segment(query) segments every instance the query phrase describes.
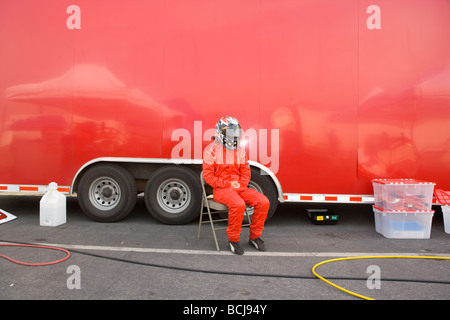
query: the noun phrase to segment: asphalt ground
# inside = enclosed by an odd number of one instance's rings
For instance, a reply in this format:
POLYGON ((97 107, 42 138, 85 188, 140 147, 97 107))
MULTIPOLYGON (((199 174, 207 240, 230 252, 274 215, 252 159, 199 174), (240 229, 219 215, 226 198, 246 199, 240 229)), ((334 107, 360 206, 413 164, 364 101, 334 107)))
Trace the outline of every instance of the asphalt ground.
MULTIPOLYGON (((336 288, 317 278, 311 271, 314 265, 326 260, 346 257, 392 255, 435 256, 450 257, 450 234, 445 233, 442 214, 439 207, 435 207, 430 239, 387 239, 375 231, 374 216, 370 205, 352 204, 282 204, 272 219, 267 222, 263 235, 268 251, 260 253, 248 245, 248 229, 244 228, 241 235, 241 244, 245 251, 243 256, 232 255, 226 248, 227 240, 225 230, 217 232, 221 251, 216 251, 211 231, 208 225, 203 226, 201 237, 197 237, 198 221, 180 227, 160 224, 146 211, 144 200, 140 198, 132 214, 122 221, 115 223, 100 223, 92 221, 82 213, 75 198, 67 198, 67 223, 56 227, 43 227, 39 225, 39 196, 1 196, 0 208, 15 215, 17 219, 0 225, 0 241, 49 245, 68 249, 72 253, 66 261, 46 266, 24 266, 0 258, 0 300, 156 300, 176 314, 213 311, 205 308, 214 305, 212 301, 226 303, 217 313, 238 312, 231 308, 238 305, 266 305, 265 313, 271 313, 270 303, 286 300, 291 307, 301 300, 361 300, 359 298, 336 288), (313 225, 306 215, 305 208, 327 208, 340 217, 336 225, 313 225), (176 307, 165 304, 162 300, 176 301, 176 307), (194 309, 201 306, 205 309, 194 309)), ((450 261, 433 259, 360 259, 327 263, 317 268, 319 274, 345 289, 371 298, 385 300, 445 300, 450 298, 450 261)), ((47 249, 16 247, 0 247, 0 253, 22 261, 37 263, 63 259, 66 253, 47 249)))

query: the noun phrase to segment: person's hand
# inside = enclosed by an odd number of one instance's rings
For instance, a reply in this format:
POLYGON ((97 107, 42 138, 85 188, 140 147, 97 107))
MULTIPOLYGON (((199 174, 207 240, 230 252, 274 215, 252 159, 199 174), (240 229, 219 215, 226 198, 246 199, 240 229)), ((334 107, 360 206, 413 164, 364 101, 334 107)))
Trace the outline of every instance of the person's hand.
POLYGON ((238 181, 231 181, 231 188, 240 188, 240 185, 238 181))

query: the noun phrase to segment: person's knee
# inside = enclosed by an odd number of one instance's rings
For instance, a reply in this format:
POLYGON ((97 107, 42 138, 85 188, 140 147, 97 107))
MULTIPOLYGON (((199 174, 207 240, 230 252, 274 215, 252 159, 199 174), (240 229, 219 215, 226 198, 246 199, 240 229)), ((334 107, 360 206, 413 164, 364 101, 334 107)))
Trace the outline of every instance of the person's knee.
POLYGON ((262 211, 268 211, 270 207, 270 202, 266 196, 262 196, 259 205, 262 211))
POLYGON ((243 215, 245 211, 246 207, 246 205, 244 201, 237 201, 229 206, 229 210, 243 215))

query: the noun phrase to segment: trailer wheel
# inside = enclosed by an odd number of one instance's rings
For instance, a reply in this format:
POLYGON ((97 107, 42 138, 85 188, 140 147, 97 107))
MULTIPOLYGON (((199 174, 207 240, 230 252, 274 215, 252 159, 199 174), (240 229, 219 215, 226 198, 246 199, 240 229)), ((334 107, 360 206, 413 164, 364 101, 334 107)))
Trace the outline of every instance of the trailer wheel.
POLYGON ((165 166, 154 172, 147 183, 144 195, 146 207, 153 217, 164 224, 176 225, 177 224, 186 224, 194 220, 199 214, 201 203, 201 189, 199 177, 189 168, 178 166, 165 166))
MULTIPOLYGON (((251 179, 248 185, 249 188, 252 188, 264 194, 268 199, 270 203, 270 206, 266 220, 267 221, 273 216, 276 210, 278 202, 277 197, 277 193, 275 187, 270 179, 265 175, 260 174, 260 169, 255 168, 251 167, 251 179)), ((249 208, 249 215, 253 214, 253 208, 249 208)))
POLYGON ((83 176, 80 181, 78 191, 78 201, 81 208, 86 215, 95 221, 106 222, 114 222, 119 221, 128 216, 135 206, 137 198, 137 189, 134 179, 128 171, 117 165, 113 164, 98 165, 89 169, 83 176))

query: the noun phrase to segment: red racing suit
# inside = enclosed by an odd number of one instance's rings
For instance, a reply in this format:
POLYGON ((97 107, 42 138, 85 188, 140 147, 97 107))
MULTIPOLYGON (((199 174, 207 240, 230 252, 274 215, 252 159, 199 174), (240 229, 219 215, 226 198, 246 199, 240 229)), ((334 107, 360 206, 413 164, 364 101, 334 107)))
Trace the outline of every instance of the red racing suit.
POLYGON ((222 144, 214 141, 204 150, 203 165, 203 178, 209 185, 213 187, 213 195, 215 201, 225 204, 229 208, 227 233, 230 242, 238 242, 240 238, 240 233, 246 205, 254 207, 254 212, 251 219, 250 232, 250 238, 255 239, 260 237, 264 228, 264 225, 270 205, 269 201, 266 196, 251 188, 247 187, 251 177, 251 171, 248 162, 248 158, 244 149, 239 148, 235 150, 226 149, 222 144), (233 180, 239 182, 239 187, 232 187, 233 180))

